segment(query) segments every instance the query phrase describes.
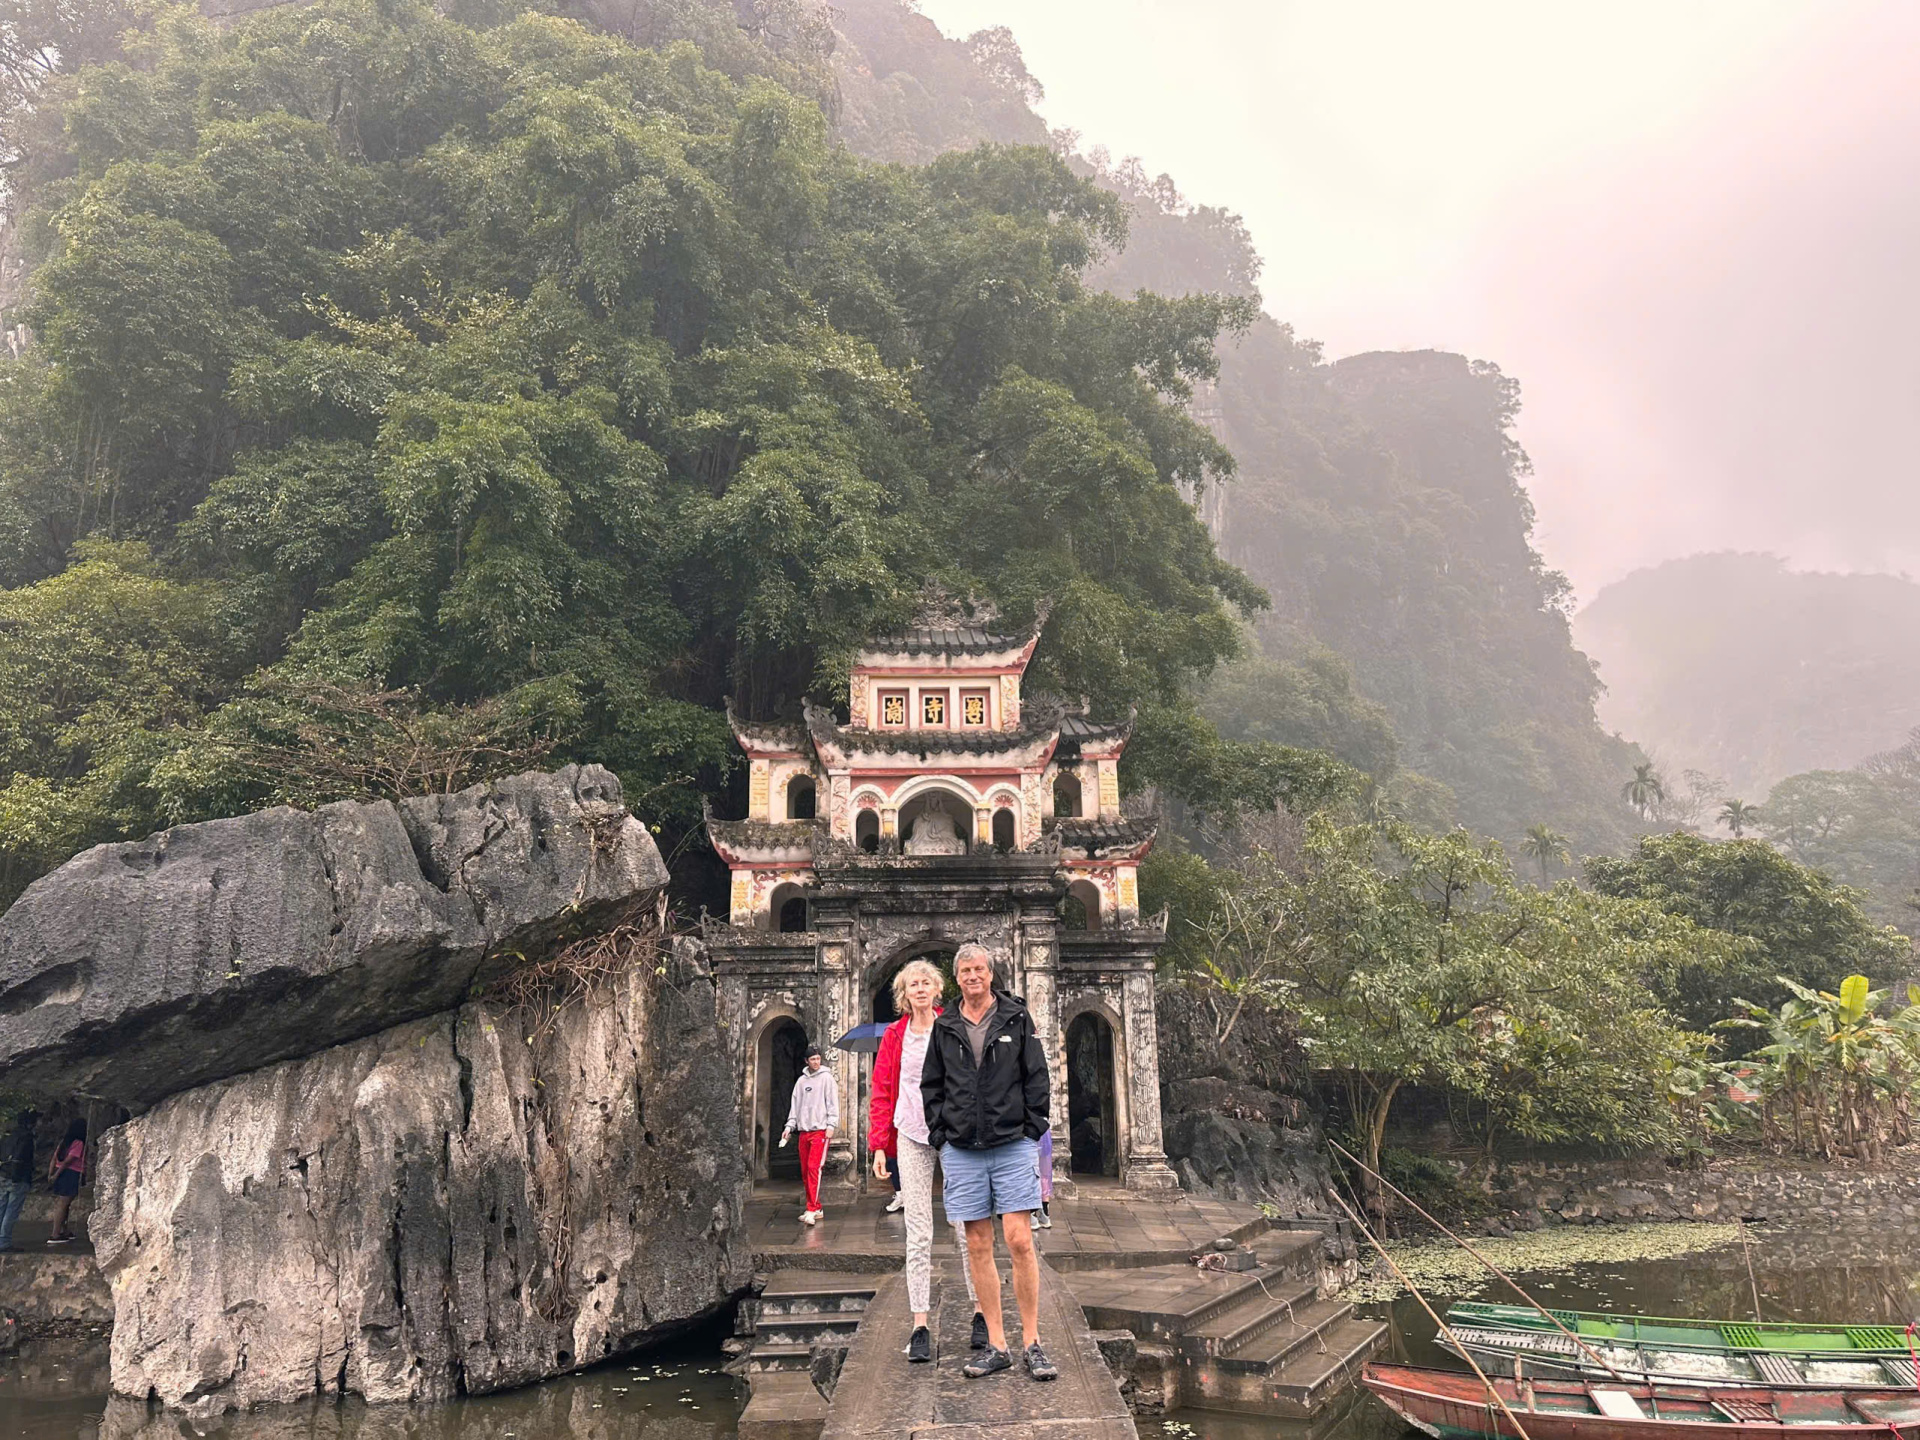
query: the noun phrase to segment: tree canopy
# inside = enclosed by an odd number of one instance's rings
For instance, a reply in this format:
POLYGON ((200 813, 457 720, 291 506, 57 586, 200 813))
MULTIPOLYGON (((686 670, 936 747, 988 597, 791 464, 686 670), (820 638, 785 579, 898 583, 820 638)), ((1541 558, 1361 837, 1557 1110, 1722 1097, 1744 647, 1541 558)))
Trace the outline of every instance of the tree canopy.
POLYGON ((32 812, 35 829, 0 828, 17 879, 57 855, 53 835, 94 839, 279 798, 258 770, 229 764, 276 695, 346 686, 428 708, 512 702, 561 753, 609 762, 642 808, 684 824, 726 779, 725 695, 751 716, 791 715, 803 696, 835 697, 857 638, 906 621, 929 580, 1024 623, 1052 602, 1031 681, 1109 713, 1142 712, 1133 783, 1170 783, 1228 804, 1250 774, 1270 789, 1334 783, 1337 769, 1269 747, 1221 743, 1192 711, 1187 686, 1234 652, 1264 593, 1220 557, 1185 497, 1227 480, 1231 456, 1181 405, 1216 370, 1215 337, 1251 318, 1238 297, 1101 294, 1083 275, 1127 233, 1121 204, 1047 150, 989 145, 914 168, 867 163, 835 144, 816 99, 776 80, 785 61, 744 64, 736 27, 721 71, 691 42, 651 49, 547 15, 441 14, 411 0, 325 0, 215 28, 183 10, 142 11, 101 60, 48 78, 7 132, 22 155, 13 198, 37 260, 27 318, 39 343, 0 370, 0 575, 21 618, 4 639, 20 666, 48 647, 113 648, 122 613, 75 640, 75 571, 144 596, 157 626, 194 653, 143 706, 120 707, 113 740, 47 717, 84 701, 16 696, 1 817, 32 812))
POLYGON ((1681 965, 1665 985, 1665 999, 1695 1027, 1704 1029, 1728 1018, 1732 996, 1774 1006, 1790 994, 1777 976, 1811 988, 1837 992, 1848 974, 1860 973, 1885 980, 1906 977, 1912 965, 1911 947, 1903 935, 1873 923, 1862 910, 1860 893, 1792 859, 1759 839, 1716 841, 1680 832, 1643 838, 1625 857, 1592 856, 1585 865, 1587 880, 1600 894, 1643 901, 1702 928, 1739 938, 1744 943, 1729 964, 1681 965))

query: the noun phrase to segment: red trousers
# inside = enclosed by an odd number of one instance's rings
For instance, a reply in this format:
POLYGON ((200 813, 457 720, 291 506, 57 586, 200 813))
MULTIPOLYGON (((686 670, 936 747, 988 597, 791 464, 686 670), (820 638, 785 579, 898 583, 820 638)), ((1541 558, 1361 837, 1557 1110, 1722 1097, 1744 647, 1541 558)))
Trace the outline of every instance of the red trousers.
POLYGON ((819 1209, 819 1181, 828 1143, 826 1130, 797 1131, 798 1150, 802 1176, 806 1194, 806 1208, 810 1211, 819 1209))

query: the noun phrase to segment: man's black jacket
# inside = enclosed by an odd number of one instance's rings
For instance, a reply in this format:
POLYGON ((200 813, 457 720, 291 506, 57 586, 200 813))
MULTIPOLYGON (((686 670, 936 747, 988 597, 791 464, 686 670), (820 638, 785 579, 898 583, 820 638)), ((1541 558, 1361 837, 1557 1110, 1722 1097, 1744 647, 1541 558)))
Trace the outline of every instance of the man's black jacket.
POLYGON ((944 1010, 934 1022, 922 1071, 921 1088, 931 1145, 936 1148, 948 1142, 962 1149, 984 1150, 1022 1139, 1037 1139, 1047 1128, 1050 1110, 1050 1087, 1047 1063, 1027 1008, 1020 998, 996 991, 981 1062, 976 1065, 959 1004, 944 1010))

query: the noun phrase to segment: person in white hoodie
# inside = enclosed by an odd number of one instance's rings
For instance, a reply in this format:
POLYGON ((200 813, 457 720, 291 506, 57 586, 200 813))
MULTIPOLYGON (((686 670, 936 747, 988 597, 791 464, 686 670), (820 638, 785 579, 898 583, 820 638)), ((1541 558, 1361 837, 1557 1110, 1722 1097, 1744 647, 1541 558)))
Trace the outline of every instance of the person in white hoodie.
POLYGON ((818 1046, 811 1046, 806 1055, 806 1068, 795 1082, 787 1121, 779 1144, 784 1148, 797 1131, 799 1139, 799 1155, 807 1205, 800 1218, 803 1224, 816 1225, 824 1214, 819 1201, 820 1174, 830 1138, 840 1119, 837 1087, 833 1074, 824 1067, 824 1054, 818 1046))

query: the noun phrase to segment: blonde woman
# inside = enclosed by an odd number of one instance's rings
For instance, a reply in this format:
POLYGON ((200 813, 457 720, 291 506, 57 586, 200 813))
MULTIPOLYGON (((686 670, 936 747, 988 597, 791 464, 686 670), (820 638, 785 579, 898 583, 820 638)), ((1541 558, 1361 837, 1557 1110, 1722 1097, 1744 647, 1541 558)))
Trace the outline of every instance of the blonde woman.
MULTIPOLYGON (((869 1122, 875 1178, 888 1179, 888 1157, 896 1159, 906 1216, 906 1272, 913 1327, 907 1351, 910 1363, 925 1363, 932 1359, 929 1323, 933 1180, 936 1151, 930 1146, 920 1084, 922 1066, 945 982, 939 970, 927 960, 915 959, 903 966, 892 981, 892 995, 900 1017, 884 1032, 873 1075, 869 1122)), ((986 1325, 976 1303, 973 1327, 975 1348, 979 1347, 986 1325)), ((968 1267, 963 1266, 970 1301, 974 1298, 974 1283, 968 1267)), ((956 1239, 964 1256, 966 1247, 956 1225, 956 1239)))

